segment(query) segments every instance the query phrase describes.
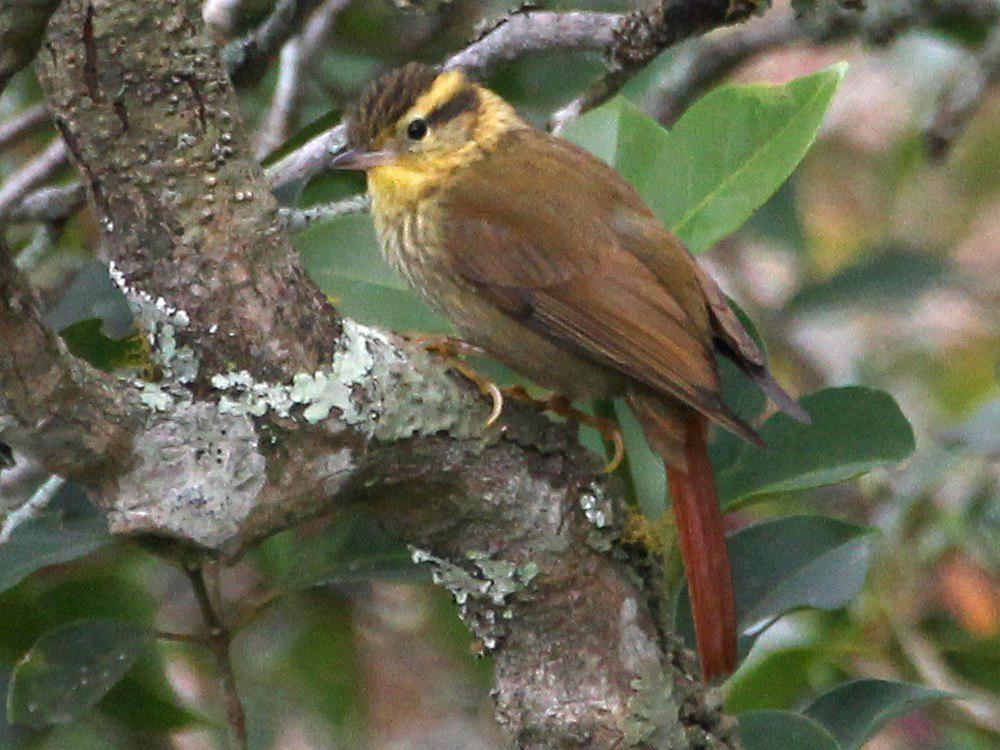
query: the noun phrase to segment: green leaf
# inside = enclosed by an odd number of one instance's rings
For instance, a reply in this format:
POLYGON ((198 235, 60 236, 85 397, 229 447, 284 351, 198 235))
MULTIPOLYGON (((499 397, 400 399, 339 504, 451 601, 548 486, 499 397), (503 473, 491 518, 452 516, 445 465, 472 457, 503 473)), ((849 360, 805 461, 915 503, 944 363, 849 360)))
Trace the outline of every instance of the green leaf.
POLYGON ((150 364, 149 347, 143 334, 136 330, 123 339, 112 339, 104 333, 102 320, 98 318, 89 318, 73 324, 61 331, 60 335, 71 352, 99 369, 109 372, 124 368, 141 368, 150 364))
POLYGON ((400 279, 382 258, 368 215, 341 217, 334 221, 316 225, 298 234, 295 240, 304 268, 325 294, 334 300, 341 312, 364 323, 398 331, 418 331, 432 333, 450 333, 454 328, 432 309, 400 279))
POLYGON ((804 425, 783 414, 772 415, 758 430, 767 447, 763 449, 722 432, 712 447, 720 502, 730 510, 757 497, 775 493, 814 488, 846 480, 876 468, 898 462, 910 455, 915 447, 912 429, 893 399, 887 393, 860 387, 825 389, 804 398, 801 403, 813 420, 812 425, 804 425))
MULTIPOLYGON (((790 516, 761 522, 740 531, 727 539, 734 580, 738 626, 741 633, 741 651, 745 653, 759 634, 783 614, 806 607, 830 610, 845 606, 858 594, 865 581, 877 533, 876 529, 860 527, 824 516, 790 516)), ((677 621, 679 633, 690 643, 695 642, 686 588, 679 597, 677 621)))
POLYGON ((634 489, 637 501, 644 515, 652 519, 658 519, 666 508, 667 493, 665 472, 662 458, 652 451, 648 445, 642 428, 622 398, 614 401, 615 415, 626 445, 626 458, 631 484, 634 489))
POLYGON ((812 646, 793 646, 768 652, 762 657, 753 659, 741 667, 728 682, 725 703, 726 712, 732 714, 753 710, 789 708, 796 705, 802 695, 808 693, 810 686, 810 673, 817 660, 817 649, 812 646))
POLYGON ((847 69, 843 63, 782 85, 759 84, 719 87, 695 103, 669 132, 620 97, 569 124, 563 135, 612 165, 633 184, 669 229, 677 233, 694 253, 704 250, 735 230, 779 188, 797 166, 814 139, 824 115, 847 69))
POLYGON ((739 715, 739 734, 745 750, 839 750, 837 742, 827 730, 809 718, 790 712, 774 710, 748 711, 739 715))
POLYGON ((97 516, 65 520, 53 513, 27 522, 18 527, 7 541, 0 545, 0 592, 12 587, 32 573, 45 567, 80 559, 114 540, 108 532, 104 518, 97 516))
POLYGON ((804 287, 788 304, 790 310, 794 312, 816 308, 832 308, 841 309, 848 306, 855 306, 867 309, 883 309, 898 310, 900 305, 915 301, 922 292, 941 279, 945 272, 945 266, 939 259, 924 253, 896 249, 880 252, 875 256, 841 271, 825 281, 804 287))
POLYGON ((141 652, 150 642, 150 632, 125 620, 93 619, 74 622, 43 634, 14 669, 7 696, 7 719, 13 723, 36 727, 69 723, 86 714, 129 670, 141 652))
POLYGON ((913 684, 873 679, 864 679, 850 682, 839 686, 819 697, 803 713, 826 728, 845 750, 855 750, 871 737, 889 720, 909 713, 931 701, 951 697, 948 693, 913 684))
POLYGON ((670 167, 649 178, 650 190, 656 185, 656 199, 650 203, 670 229, 685 240, 692 252, 701 252, 735 230, 780 187, 804 156, 815 137, 825 113, 847 70, 844 63, 782 85, 758 84, 721 87, 701 98, 683 115, 672 130, 663 163, 670 167))
POLYGON ((362 516, 351 516, 333 525, 322 535, 297 541, 287 562, 277 577, 277 587, 290 591, 326 584, 341 584, 376 578, 416 578, 418 570, 412 563, 409 552, 368 519, 362 516))
POLYGON ((668 133, 664 128, 634 105, 619 96, 606 104, 568 123, 562 133, 563 137, 575 143, 615 168, 641 192, 648 202, 655 192, 648 189, 651 174, 663 169, 665 163, 660 159, 668 145, 668 133))

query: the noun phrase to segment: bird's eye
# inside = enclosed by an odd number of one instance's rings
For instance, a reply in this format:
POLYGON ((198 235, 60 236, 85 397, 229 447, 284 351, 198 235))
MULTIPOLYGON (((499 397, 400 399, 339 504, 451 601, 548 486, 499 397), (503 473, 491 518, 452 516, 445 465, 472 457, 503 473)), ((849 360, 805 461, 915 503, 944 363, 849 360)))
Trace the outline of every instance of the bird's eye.
POLYGON ((407 127, 407 137, 413 140, 420 140, 424 138, 427 133, 428 129, 426 121, 421 118, 416 118, 409 123, 407 127))

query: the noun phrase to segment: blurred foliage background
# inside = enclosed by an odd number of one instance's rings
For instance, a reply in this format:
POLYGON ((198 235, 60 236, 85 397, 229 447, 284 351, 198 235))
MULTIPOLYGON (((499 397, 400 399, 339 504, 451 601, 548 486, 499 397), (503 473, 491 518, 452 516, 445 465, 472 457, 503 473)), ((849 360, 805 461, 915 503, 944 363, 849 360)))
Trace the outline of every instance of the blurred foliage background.
MULTIPOLYGON (((889 723, 866 748, 995 748, 1000 740, 1000 544, 1000 386, 1000 91, 989 91, 950 148, 930 148, 924 133, 950 86, 968 68, 990 30, 986 25, 940 23, 885 38, 815 40, 796 38, 749 55, 724 77, 739 82, 784 82, 845 60, 851 64, 815 144, 793 176, 741 230, 701 256, 726 291, 748 312, 769 347, 779 378, 799 395, 827 386, 862 384, 890 392, 915 429, 917 450, 907 462, 834 487, 775 496, 731 516, 733 529, 791 512, 818 512, 879 530, 862 593, 847 607, 790 614, 765 631, 728 687, 726 706, 732 711, 798 708, 846 679, 865 677, 905 680, 961 694, 963 700, 930 704, 889 723)), ((218 571, 219 587, 237 619, 247 617, 233 650, 255 748, 496 748, 500 742, 492 721, 490 660, 472 658, 473 645, 448 596, 363 518, 320 520, 270 540, 234 568, 218 571)), ((244 116, 262 158, 316 119, 329 123, 372 76, 409 58, 435 62, 466 44, 483 22, 507 12, 507 3, 461 0, 441 2, 325 1, 276 64, 241 89, 244 116), (274 103, 291 66, 298 69, 291 102, 278 117, 274 103)), ((50 567, 23 580, 0 548, 0 688, 17 662, 45 631, 81 618, 124 618, 170 633, 198 631, 199 617, 183 574, 138 547, 105 538, 76 487, 52 485, 61 529, 72 528, 74 541, 45 549, 45 529, 19 543, 45 550, 50 567)), ((193 644, 162 640, 80 721, 39 732, 10 726, 0 718, 0 748, 204 748, 217 746, 226 724, 210 658, 193 644)), ((85 210, 56 225, 11 227, 7 238, 46 304, 49 321, 59 331, 97 317, 111 339, 129 334, 128 312, 92 253, 99 235, 85 210)), ((295 238, 305 266, 330 296, 361 320, 405 330, 441 328, 378 262, 369 218, 361 213, 312 227, 295 238)), ((598 56, 546 53, 511 62, 492 72, 487 81, 539 125, 604 70, 598 56)), ((665 85, 683 74, 695 41, 669 51, 627 85, 625 97, 645 111, 656 111, 665 85)), ((204 12, 224 41, 257 27, 272 9, 266 0, 208 0, 204 12)), ((56 132, 43 119, 1 147, 0 178, 7 182, 48 147, 56 132)), ((31 70, 19 73, 0 100, 0 123, 24 115, 42 101, 31 70)), ((15 507, 47 478, 24 461, 0 476, 0 509, 15 507)), ((318 177, 304 191, 301 204, 333 200, 363 189, 356 175, 318 177)), ((545 7, 623 10, 623 3, 554 2, 545 7)), ((781 4, 743 29, 787 20, 789 7, 781 4)), ((63 158, 52 165, 45 180, 66 183, 74 174, 63 158)))

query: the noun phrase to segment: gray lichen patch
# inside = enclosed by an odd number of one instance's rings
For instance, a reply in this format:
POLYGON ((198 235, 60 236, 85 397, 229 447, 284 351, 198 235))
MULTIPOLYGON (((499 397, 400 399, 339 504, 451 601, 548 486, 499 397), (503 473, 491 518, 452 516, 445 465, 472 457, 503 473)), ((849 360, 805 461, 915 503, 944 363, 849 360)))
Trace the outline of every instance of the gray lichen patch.
POLYGON ((619 532, 620 523, 614 512, 614 506, 612 501, 605 490, 603 483, 594 481, 584 488, 579 497, 579 505, 591 527, 587 532, 586 537, 587 543, 591 548, 601 552, 609 552, 614 551, 619 532))
POLYGON ((143 290, 129 284, 123 272, 112 261, 109 265, 109 275, 125 296, 136 324, 147 333, 151 349, 151 359, 163 369, 165 379, 179 383, 190 383, 196 379, 199 367, 197 355, 190 347, 178 343, 176 335, 178 329, 188 328, 191 321, 186 312, 171 305, 162 297, 154 297, 143 290))
POLYGON ((519 565, 507 560, 495 559, 486 552, 472 551, 466 553, 466 560, 461 564, 436 556, 428 552, 411 547, 412 558, 415 563, 429 563, 432 568, 432 580, 450 591, 459 607, 460 616, 486 650, 493 650, 506 633, 506 622, 513 618, 514 612, 510 605, 511 597, 527 590, 539 571, 538 566, 532 562, 519 565))
POLYGON ((156 411, 165 412, 169 410, 174 404, 175 400, 173 396, 158 384, 136 381, 136 385, 140 390, 140 400, 151 409, 156 411))
POLYGON ((133 449, 136 464, 133 470, 122 476, 114 492, 114 505, 108 510, 111 532, 125 534, 153 534, 187 540, 207 550, 219 552, 232 544, 255 506, 255 501, 265 483, 265 460, 259 451, 253 424, 249 418, 231 415, 220 417, 213 404, 188 402, 175 405, 168 420, 151 416, 146 429, 137 436, 133 449))
POLYGON ((483 437, 489 405, 471 390, 445 374, 441 366, 435 367, 431 356, 421 351, 403 352, 380 332, 352 321, 344 321, 344 339, 342 372, 352 384, 352 398, 365 406, 353 414, 372 437, 382 440, 397 440, 416 435, 429 435, 445 432, 458 439, 483 437))
POLYGON ((639 607, 635 598, 628 598, 622 603, 619 613, 619 633, 618 656, 622 665, 635 675, 630 685, 633 691, 628 704, 629 711, 624 726, 626 744, 668 748, 684 747, 682 730, 679 723, 673 693, 673 686, 661 661, 659 646, 639 623, 638 618, 639 607))
POLYGON ((220 398, 218 407, 221 414, 248 415, 260 417, 272 410, 280 417, 287 417, 293 404, 289 387, 278 384, 256 381, 248 371, 242 370, 237 372, 213 375, 210 381, 213 387, 226 393, 220 398))
POLYGON ((475 395, 424 361, 417 366, 381 332, 345 318, 336 355, 327 369, 294 374, 290 384, 255 381, 248 371, 214 374, 211 379, 212 386, 225 393, 218 404, 221 413, 263 416, 271 410, 284 418, 295 405, 302 406, 302 418, 314 424, 333 416, 359 430, 370 438, 388 440, 447 432, 457 438, 482 437, 487 413, 486 404, 477 402, 475 395))

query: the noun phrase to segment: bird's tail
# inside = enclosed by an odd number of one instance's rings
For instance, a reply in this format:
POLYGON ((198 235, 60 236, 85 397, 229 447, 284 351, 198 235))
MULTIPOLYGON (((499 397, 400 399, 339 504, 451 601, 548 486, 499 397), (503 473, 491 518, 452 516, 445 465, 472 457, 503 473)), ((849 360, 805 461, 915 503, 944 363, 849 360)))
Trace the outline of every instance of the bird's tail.
POLYGON ((737 664, 737 646, 735 600, 729 559, 724 537, 723 524, 707 447, 705 418, 695 411, 646 394, 632 394, 631 401, 651 445, 664 459, 680 546, 687 577, 698 651, 704 680, 708 682, 732 673, 737 664))

